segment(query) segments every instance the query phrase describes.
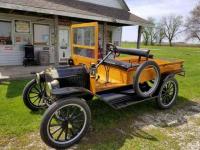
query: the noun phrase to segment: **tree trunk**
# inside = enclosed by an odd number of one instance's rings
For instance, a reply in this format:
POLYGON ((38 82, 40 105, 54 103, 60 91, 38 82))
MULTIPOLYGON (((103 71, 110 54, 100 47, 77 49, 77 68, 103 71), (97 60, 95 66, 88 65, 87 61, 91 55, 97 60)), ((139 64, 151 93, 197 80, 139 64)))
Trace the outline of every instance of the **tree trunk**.
POLYGON ((172 44, 172 40, 169 40, 169 44, 171 48, 173 45, 172 44))
POLYGON ((161 46, 162 42, 161 38, 159 41, 159 45, 161 46))
POLYGON ((148 45, 148 41, 145 40, 144 43, 145 47, 146 46, 148 45))
POLYGON ((153 40, 152 42, 151 40, 151 46, 155 45, 154 44, 153 40))

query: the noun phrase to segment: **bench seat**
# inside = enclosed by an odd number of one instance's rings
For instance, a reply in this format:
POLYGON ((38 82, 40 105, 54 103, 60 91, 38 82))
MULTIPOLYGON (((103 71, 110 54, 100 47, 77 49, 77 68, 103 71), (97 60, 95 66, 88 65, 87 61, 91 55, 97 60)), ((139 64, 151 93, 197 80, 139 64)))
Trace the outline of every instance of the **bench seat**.
POLYGON ((112 59, 109 59, 105 60, 103 64, 106 65, 107 65, 120 68, 120 69, 127 70, 134 67, 138 67, 140 65, 138 64, 125 62, 112 59))

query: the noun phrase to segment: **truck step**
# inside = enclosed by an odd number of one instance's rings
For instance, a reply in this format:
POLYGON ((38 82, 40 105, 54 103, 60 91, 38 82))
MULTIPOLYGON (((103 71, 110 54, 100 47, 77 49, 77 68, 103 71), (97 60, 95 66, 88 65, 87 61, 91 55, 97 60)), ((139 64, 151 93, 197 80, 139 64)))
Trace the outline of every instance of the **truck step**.
POLYGON ((136 95, 134 92, 130 90, 125 90, 127 91, 120 91, 111 93, 107 93, 99 95, 100 96, 102 101, 103 101, 109 105, 113 108, 115 109, 119 109, 123 108, 136 104, 146 101, 155 99, 157 97, 142 98, 136 95))

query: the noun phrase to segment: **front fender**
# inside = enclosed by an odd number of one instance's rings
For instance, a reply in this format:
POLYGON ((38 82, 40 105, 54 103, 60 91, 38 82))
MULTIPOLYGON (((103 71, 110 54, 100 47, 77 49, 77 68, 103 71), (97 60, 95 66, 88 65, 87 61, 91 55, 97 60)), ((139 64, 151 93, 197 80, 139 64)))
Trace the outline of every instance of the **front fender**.
POLYGON ((64 87, 66 88, 61 88, 53 89, 51 93, 53 97, 54 96, 58 98, 74 97, 87 97, 85 96, 93 97, 94 95, 93 96, 92 92, 85 88, 79 87, 64 87))

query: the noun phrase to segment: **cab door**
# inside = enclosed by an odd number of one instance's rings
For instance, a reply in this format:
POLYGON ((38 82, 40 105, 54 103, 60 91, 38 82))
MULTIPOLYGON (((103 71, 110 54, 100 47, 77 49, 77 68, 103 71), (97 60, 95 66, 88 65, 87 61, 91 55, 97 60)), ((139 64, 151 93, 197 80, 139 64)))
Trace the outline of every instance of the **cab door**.
POLYGON ((98 23, 96 22, 91 22, 93 23, 88 23, 76 24, 71 26, 71 42, 72 58, 74 61, 75 65, 82 64, 84 64, 88 66, 88 68, 91 64, 92 63, 96 63, 98 60, 98 32, 99 34, 98 27, 98 23))

